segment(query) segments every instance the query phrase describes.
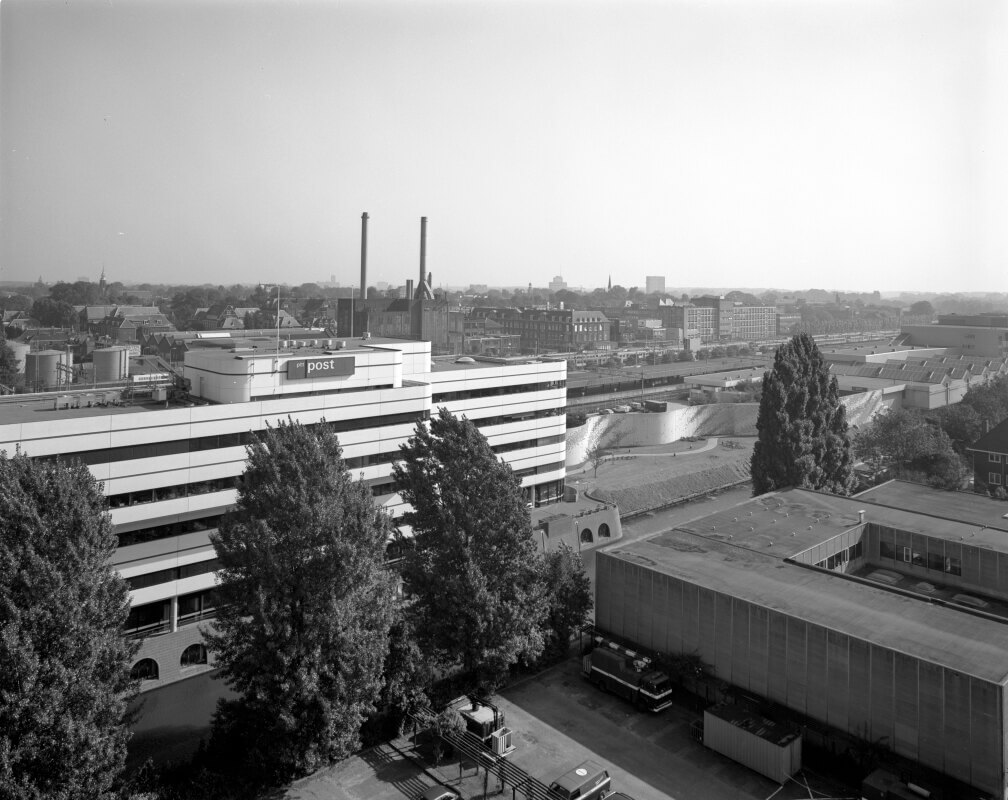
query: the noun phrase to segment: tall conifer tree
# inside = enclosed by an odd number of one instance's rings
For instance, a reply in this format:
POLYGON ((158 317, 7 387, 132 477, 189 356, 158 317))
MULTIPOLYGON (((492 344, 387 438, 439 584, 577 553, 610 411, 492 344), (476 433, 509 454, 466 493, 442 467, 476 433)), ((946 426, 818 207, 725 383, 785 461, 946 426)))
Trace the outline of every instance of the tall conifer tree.
POLYGON ((789 486, 849 494, 854 481, 847 424, 844 406, 840 402, 836 378, 831 376, 819 350, 811 336, 802 333, 778 348, 772 369, 765 373, 757 425, 758 435, 751 461, 754 496, 789 486))
POLYGON ((226 516, 213 540, 221 564, 219 592, 222 605, 215 632, 207 640, 225 679, 241 697, 219 704, 211 747, 241 760, 244 778, 275 784, 349 755, 358 745, 360 727, 380 694, 395 599, 394 582, 384 566, 384 553, 390 529, 387 517, 375 507, 369 486, 350 477, 336 435, 324 424, 312 430, 292 422, 267 431, 249 450, 248 466, 241 480, 236 510, 226 516))
POLYGON ((129 613, 129 589, 109 563, 117 545, 99 485, 87 468, 79 463, 40 463, 20 454, 8 459, 0 450, 0 798, 55 798, 88 800, 111 797, 113 785, 124 764, 128 734, 125 723, 128 702, 137 689, 128 672, 136 644, 122 637, 122 627, 129 613))
POLYGON ((411 603, 408 609, 422 651, 433 663, 447 669, 459 665, 472 690, 493 692, 515 662, 537 658, 543 649, 546 608, 540 558, 531 534, 530 517, 523 498, 520 483, 508 465, 501 462, 475 424, 442 409, 428 427, 418 423, 414 437, 401 448, 404 460, 394 468, 397 490, 412 507, 402 520, 413 528, 417 545, 407 550, 403 572, 411 603))

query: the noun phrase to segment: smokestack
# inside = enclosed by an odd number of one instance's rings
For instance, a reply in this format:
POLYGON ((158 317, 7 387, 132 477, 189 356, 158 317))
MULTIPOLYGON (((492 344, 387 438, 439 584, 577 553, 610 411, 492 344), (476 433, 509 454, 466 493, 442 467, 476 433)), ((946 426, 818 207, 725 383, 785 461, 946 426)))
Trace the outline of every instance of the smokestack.
POLYGON ((427 217, 421 217, 420 249, 419 280, 417 288, 418 297, 423 294, 423 286, 426 275, 426 243, 427 217))
POLYGON ((369 216, 367 212, 363 212, 361 217, 362 221, 361 234, 361 256, 360 279, 361 298, 362 302, 361 307, 365 309, 364 320, 362 327, 363 332, 368 331, 366 308, 365 304, 367 287, 367 229, 369 216))
POLYGON ((366 300, 367 276, 367 231, 369 214, 365 211, 361 216, 362 221, 361 232, 361 257, 360 278, 361 298, 366 300))

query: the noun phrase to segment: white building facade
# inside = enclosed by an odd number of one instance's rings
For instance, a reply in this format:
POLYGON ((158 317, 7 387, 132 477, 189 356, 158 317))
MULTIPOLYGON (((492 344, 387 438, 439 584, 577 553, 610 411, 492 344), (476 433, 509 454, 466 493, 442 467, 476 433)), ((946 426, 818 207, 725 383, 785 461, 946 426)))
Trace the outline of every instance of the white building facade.
POLYGON ((213 668, 202 642, 201 628, 215 615, 216 554, 208 536, 236 500, 236 480, 245 469, 246 449, 257 433, 288 418, 306 425, 328 424, 336 432, 351 473, 369 484, 378 504, 398 518, 406 508, 393 488, 392 465, 418 422, 429 419, 441 406, 473 420, 501 458, 515 469, 530 504, 539 505, 561 499, 565 476, 566 364, 518 360, 489 363, 471 360, 432 364, 428 342, 370 340, 344 349, 305 348, 262 351, 251 347, 211 346, 185 354, 184 376, 191 385, 186 403, 135 395, 129 405, 96 403, 94 394, 20 395, 17 403, 0 403, 0 449, 40 458, 80 459, 103 484, 119 545, 112 562, 131 587, 132 612, 124 634, 143 639, 134 667, 145 691, 213 668))

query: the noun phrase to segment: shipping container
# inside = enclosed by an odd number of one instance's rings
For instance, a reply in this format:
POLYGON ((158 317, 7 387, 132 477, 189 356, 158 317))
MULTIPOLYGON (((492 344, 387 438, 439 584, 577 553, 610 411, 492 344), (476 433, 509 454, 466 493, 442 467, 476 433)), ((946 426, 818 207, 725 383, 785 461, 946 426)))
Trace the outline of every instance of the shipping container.
POLYGON ((802 754, 802 742, 800 734, 789 726, 774 722, 753 711, 741 706, 721 705, 705 710, 704 715, 703 744, 709 748, 726 756, 779 783, 783 783, 801 768, 802 754))

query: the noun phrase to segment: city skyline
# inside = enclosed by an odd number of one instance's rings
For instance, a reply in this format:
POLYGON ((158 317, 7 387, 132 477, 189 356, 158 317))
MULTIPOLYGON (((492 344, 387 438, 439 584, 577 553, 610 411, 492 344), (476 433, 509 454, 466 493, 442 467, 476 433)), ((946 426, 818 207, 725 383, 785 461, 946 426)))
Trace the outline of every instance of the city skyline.
POLYGON ((544 285, 558 273, 574 286, 643 286, 645 275, 665 275, 668 285, 755 285, 871 291, 1008 291, 1008 236, 1006 15, 1000 3, 795 2, 569 3, 435 5, 428 3, 287 4, 35 2, 9 1, 0 5, 0 178, 0 280, 68 280, 105 271, 122 282, 193 283, 317 282, 332 275, 345 287, 358 280, 360 213, 370 213, 369 282, 398 285, 417 271, 420 216, 429 216, 428 264, 436 286, 496 283, 544 285))

